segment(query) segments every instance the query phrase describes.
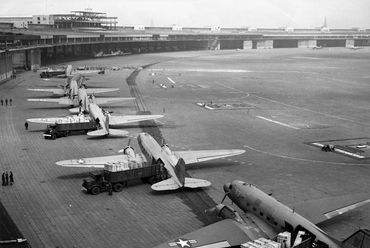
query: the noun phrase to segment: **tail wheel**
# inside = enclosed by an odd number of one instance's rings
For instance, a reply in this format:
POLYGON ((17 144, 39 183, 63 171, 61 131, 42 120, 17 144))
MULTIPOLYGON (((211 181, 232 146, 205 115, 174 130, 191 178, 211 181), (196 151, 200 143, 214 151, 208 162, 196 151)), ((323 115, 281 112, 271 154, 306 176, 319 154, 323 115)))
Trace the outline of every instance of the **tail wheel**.
POLYGON ((122 191, 124 186, 122 185, 124 184, 118 183, 117 183, 113 185, 113 191, 116 192, 121 192, 122 191))
POLYGON ((91 190, 91 194, 94 195, 96 195, 100 193, 100 188, 96 186, 94 186, 91 190))

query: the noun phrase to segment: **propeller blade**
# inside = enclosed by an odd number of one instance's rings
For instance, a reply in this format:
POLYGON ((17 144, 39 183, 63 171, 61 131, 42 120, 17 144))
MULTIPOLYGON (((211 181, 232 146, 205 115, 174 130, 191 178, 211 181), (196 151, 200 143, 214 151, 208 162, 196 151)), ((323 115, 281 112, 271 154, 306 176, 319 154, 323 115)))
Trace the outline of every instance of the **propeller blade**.
POLYGON ((221 205, 223 203, 226 198, 227 195, 228 197, 228 193, 225 193, 224 197, 222 198, 221 205))

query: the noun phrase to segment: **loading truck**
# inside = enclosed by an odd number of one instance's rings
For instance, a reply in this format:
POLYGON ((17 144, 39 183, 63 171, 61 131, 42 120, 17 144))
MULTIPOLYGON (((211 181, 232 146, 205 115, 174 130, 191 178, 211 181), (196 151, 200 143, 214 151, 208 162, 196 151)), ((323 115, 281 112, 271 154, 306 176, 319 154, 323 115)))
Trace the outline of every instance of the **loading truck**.
POLYGON ((53 124, 48 125, 46 130, 43 135, 45 139, 56 139, 56 138, 69 136, 73 132, 82 132, 82 131, 86 133, 92 130, 96 130, 97 128, 97 123, 89 117, 87 116, 70 116, 72 117, 67 117, 67 119, 62 119, 59 121, 57 121, 53 124))
POLYGON ((140 179, 144 182, 152 184, 168 178, 168 175, 166 170, 161 162, 155 163, 149 163, 144 160, 142 162, 134 161, 123 161, 121 165, 111 164, 106 164, 103 171, 98 171, 90 173, 90 177, 84 179, 82 185, 82 190, 93 195, 97 195, 101 192, 108 191, 110 186, 114 192, 119 192, 123 190, 123 188, 128 186, 129 181, 140 179))

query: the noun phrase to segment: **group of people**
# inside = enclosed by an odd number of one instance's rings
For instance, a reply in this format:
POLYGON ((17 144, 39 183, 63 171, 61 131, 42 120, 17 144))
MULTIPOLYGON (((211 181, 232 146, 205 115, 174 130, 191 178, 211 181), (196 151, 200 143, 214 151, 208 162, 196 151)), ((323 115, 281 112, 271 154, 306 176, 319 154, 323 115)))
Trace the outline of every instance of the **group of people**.
POLYGON ((12 101, 11 97, 8 101, 7 97, 5 100, 3 99, 0 100, 1 104, 1 106, 9 106, 7 105, 11 106, 12 105, 12 101))
POLYGON ((13 185, 14 183, 14 177, 12 171, 9 172, 9 175, 7 171, 6 171, 2 173, 2 186, 13 185))

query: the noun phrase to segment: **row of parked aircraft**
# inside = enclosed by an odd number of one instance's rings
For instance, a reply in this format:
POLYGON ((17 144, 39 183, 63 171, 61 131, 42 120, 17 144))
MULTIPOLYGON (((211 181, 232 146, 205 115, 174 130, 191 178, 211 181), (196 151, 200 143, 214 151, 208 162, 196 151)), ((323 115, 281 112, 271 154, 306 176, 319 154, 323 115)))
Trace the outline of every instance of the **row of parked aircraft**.
MULTIPOLYGON (((369 202, 369 196, 365 194, 336 197, 304 202, 300 204, 296 204, 291 208, 279 202, 272 196, 263 192, 253 185, 236 180, 224 185, 225 195, 221 203, 205 212, 218 216, 222 220, 198 230, 157 246, 157 248, 170 247, 201 247, 205 248, 238 247, 243 243, 261 238, 273 239, 279 232, 288 231, 293 235, 289 241, 292 245, 300 230, 305 232, 313 239, 315 247, 328 247, 332 248, 347 247, 365 247, 363 243, 354 245, 343 244, 331 237, 324 231, 317 226, 319 224, 363 205, 369 202), (223 201, 227 197, 244 212, 240 214, 229 206, 223 205, 223 201)), ((207 180, 191 178, 186 176, 186 165, 242 154, 246 151, 238 149, 218 150, 183 151, 173 151, 166 145, 160 145, 149 133, 140 133, 137 139, 143 155, 138 156, 132 147, 128 146, 121 150, 121 154, 109 156, 81 158, 56 162, 58 166, 92 168, 103 168, 108 164, 119 164, 144 156, 147 161, 161 162, 168 173, 169 178, 156 183, 151 186, 154 191, 168 191, 186 187, 191 188, 206 187, 212 184, 207 180)), ((64 88, 69 89, 66 98, 70 100, 77 96, 79 107, 90 114, 92 118, 100 120, 105 128, 95 131, 91 135, 105 134, 112 131, 108 129, 110 123, 117 123, 114 117, 103 111, 97 104, 97 98, 89 97, 84 87, 79 86, 76 91, 75 84, 71 80, 70 85, 64 88), (84 103, 87 107, 83 107, 84 103)), ((49 123, 56 120, 52 118, 48 119, 49 123)))
MULTIPOLYGON (((92 136, 99 137, 111 135, 112 136, 127 136, 128 132, 124 130, 113 129, 109 126, 116 125, 122 125, 134 122, 149 120, 154 120, 163 117, 163 115, 134 115, 114 116, 100 107, 98 106, 101 104, 106 104, 132 100, 136 99, 131 97, 97 98, 96 99, 95 94, 117 91, 120 89, 118 88, 87 88, 86 83, 86 78, 80 74, 71 74, 71 66, 69 65, 66 70, 67 77, 64 85, 59 85, 59 88, 27 89, 31 91, 42 92, 51 92, 55 96, 61 96, 58 98, 34 98, 28 99, 28 101, 35 102, 47 102, 54 103, 73 107, 68 111, 76 116, 33 118, 27 119, 27 122, 44 124, 65 123, 72 119, 78 119, 76 115, 85 115, 98 123, 98 130, 88 132, 87 135, 92 136)), ((91 71, 83 70, 89 75, 97 74, 99 71, 91 71)))

